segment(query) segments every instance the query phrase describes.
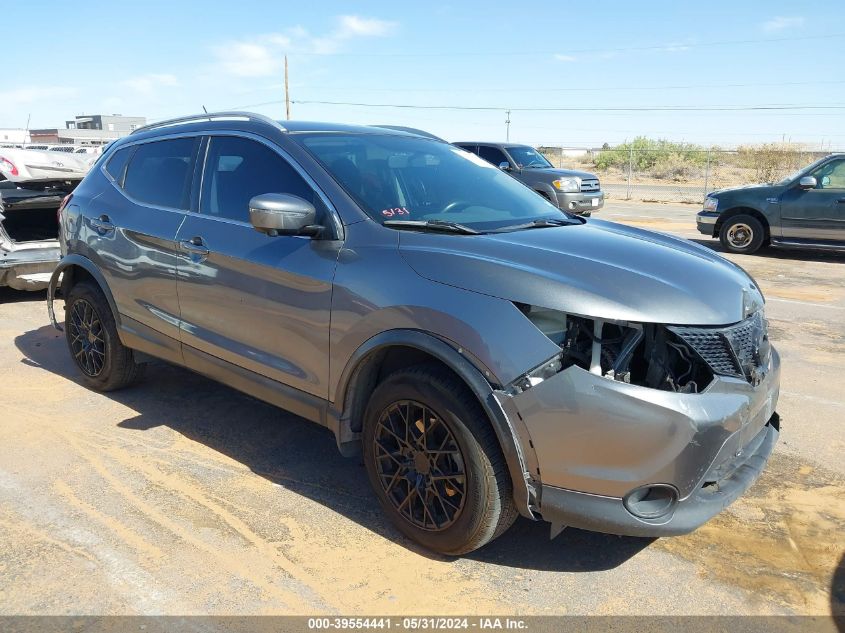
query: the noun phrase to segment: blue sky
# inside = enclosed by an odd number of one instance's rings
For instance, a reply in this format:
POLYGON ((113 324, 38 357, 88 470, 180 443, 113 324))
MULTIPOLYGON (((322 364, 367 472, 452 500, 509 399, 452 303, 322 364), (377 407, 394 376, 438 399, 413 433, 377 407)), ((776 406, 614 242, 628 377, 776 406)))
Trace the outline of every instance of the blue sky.
POLYGON ((791 1, 619 2, 285 2, 242 0, 235 2, 92 0, 73 5, 58 1, 5 2, 3 13, 4 74, 0 90, 0 127, 24 127, 30 114, 32 127, 53 127, 79 113, 120 113, 158 119, 201 111, 242 107, 283 119, 283 55, 289 56, 293 118, 364 123, 391 123, 424 128, 451 140, 505 138, 505 109, 512 108, 510 140, 573 146, 596 146, 642 135, 726 146, 788 139, 826 148, 845 149, 845 110, 692 111, 626 111, 607 108, 775 106, 845 106, 845 2, 805 3, 791 1), (486 107, 496 110, 398 109, 373 104, 486 107), (518 108, 585 108, 572 111, 525 111, 518 108), (306 101, 364 103, 368 106, 314 104, 306 101))

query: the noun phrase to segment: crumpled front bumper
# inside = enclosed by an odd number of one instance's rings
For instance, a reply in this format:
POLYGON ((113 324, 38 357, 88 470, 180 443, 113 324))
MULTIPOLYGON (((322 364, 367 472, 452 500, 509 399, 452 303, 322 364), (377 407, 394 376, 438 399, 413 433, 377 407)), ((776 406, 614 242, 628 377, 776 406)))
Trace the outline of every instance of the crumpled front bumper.
POLYGON ((779 393, 780 359, 774 349, 764 377, 757 387, 736 378, 718 377, 700 394, 681 394, 632 385, 595 375, 577 367, 569 368, 513 397, 498 391, 496 396, 509 418, 518 421, 534 452, 526 465, 539 490, 537 510, 552 525, 577 527, 609 533, 640 536, 657 536, 686 533, 698 527, 738 497, 757 479, 777 440, 779 421, 775 409, 779 393), (641 518, 631 513, 624 502, 626 495, 641 487, 657 484, 673 488, 678 499, 669 512, 656 518, 641 518))

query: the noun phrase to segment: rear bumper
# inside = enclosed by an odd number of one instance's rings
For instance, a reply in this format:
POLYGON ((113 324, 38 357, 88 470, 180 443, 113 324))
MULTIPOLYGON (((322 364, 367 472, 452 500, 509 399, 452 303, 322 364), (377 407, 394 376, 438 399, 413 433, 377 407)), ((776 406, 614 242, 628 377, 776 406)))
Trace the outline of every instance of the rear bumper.
POLYGON ((717 212, 701 211, 696 215, 696 223, 698 231, 703 234, 711 237, 715 236, 715 228, 719 215, 717 212))
POLYGON ((604 194, 601 190, 596 192, 588 192, 566 193, 556 192, 556 202, 559 208, 566 210, 572 213, 580 214, 596 212, 604 206, 604 194))

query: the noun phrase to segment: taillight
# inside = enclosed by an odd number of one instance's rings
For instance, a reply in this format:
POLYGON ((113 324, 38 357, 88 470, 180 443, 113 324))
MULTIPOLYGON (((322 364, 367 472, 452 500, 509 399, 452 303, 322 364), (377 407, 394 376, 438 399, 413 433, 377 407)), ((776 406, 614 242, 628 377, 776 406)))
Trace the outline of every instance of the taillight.
POLYGON ((18 176, 19 172, 16 166, 10 161, 4 157, 0 156, 0 170, 8 172, 11 176, 18 176))
POLYGON ((61 216, 62 212, 65 208, 70 202, 74 194, 69 194, 64 197, 57 211, 57 220, 61 223, 61 216))

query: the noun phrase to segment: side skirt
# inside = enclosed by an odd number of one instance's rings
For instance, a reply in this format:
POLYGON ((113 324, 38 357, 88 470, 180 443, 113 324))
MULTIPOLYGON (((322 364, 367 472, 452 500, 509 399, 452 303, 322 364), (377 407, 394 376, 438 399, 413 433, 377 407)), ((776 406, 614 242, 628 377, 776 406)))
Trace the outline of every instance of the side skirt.
POLYGON ((815 242, 792 240, 786 240, 770 238, 770 246, 787 249, 803 249, 824 251, 837 252, 845 252, 845 242, 815 242))
POLYGON ((121 340, 128 347, 141 353, 179 365, 203 375, 223 384, 337 432, 337 421, 328 414, 328 403, 319 397, 288 386, 181 343, 123 315, 119 329, 121 340))

